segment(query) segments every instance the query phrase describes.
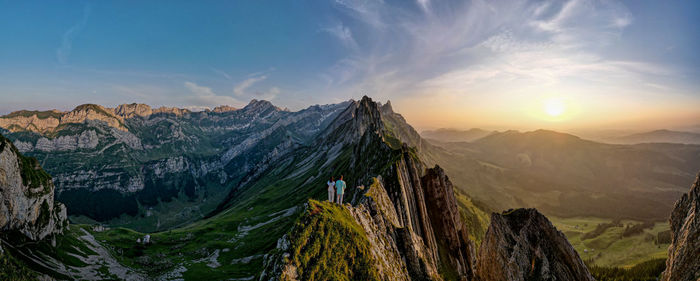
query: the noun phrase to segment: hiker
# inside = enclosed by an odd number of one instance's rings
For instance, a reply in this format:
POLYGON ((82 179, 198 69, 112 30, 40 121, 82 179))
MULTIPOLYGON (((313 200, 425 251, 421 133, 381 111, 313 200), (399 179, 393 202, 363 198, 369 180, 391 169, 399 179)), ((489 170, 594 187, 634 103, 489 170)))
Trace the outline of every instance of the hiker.
POLYGON ((332 178, 331 176, 330 181, 327 182, 328 188, 328 201, 332 203, 334 203, 335 198, 334 197, 336 192, 335 185, 335 181, 333 176, 332 178))
POLYGON ((344 180, 343 182, 343 175, 341 175, 339 180, 335 182, 335 187, 337 191, 337 203, 339 204, 343 204, 343 199, 344 191, 346 187, 346 184, 344 180))

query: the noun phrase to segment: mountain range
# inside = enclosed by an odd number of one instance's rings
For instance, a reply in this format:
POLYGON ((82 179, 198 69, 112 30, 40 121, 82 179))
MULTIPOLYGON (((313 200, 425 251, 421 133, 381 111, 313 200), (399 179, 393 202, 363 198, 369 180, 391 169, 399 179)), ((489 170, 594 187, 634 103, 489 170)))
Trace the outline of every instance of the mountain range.
MULTIPOLYGON (((564 236, 537 209, 510 209, 544 202, 537 194, 572 194, 583 198, 577 211, 600 208, 595 199, 623 203, 608 186, 593 186, 587 181, 613 166, 637 181, 653 181, 636 189, 627 186, 618 193, 663 195, 648 192, 662 180, 642 175, 651 169, 679 176, 665 178, 664 183, 684 180, 695 165, 696 146, 617 146, 600 144, 549 131, 495 133, 474 143, 435 144, 424 140, 388 102, 382 105, 366 97, 359 101, 312 107, 296 112, 282 110, 265 101, 253 101, 244 108, 196 112, 176 109, 156 110, 138 103, 111 108, 85 104, 70 112, 17 112, 3 117, 9 152, 2 165, 29 161, 34 170, 46 169, 42 182, 55 181, 56 199, 66 205, 73 225, 57 224, 49 242, 32 230, 21 235, 10 234, 22 224, 3 225, 3 260, 22 274, 63 279, 208 280, 327 280, 334 279, 387 280, 594 280, 586 266, 564 236), (327 179, 344 175, 348 186, 344 205, 325 203, 327 179), (589 170, 566 169, 551 181, 545 181, 544 174, 558 172, 567 162, 589 170), (582 184, 561 185, 567 177, 581 180, 582 184), (507 266, 509 260, 519 261, 514 266, 507 266), (638 163, 661 163, 652 167, 638 163)), ((550 200, 536 206, 546 214, 560 212, 569 201, 550 200)), ((2 195, 9 186, 19 191, 31 182, 20 184, 17 178, 34 178, 23 172, 15 173, 13 185, 2 185, 2 195)), ((649 217, 674 204, 655 197, 649 217)), ((687 189, 668 185, 678 198, 687 189)), ((38 219, 27 218, 19 221, 34 225, 38 219)), ((688 268, 682 258, 675 268, 688 268)), ((678 248, 690 243, 678 238, 678 248)), ((623 216, 637 213, 622 208, 623 216)), ((7 202, 24 199, 19 194, 7 202)), ((639 200, 631 195, 623 200, 639 200)), ((691 222, 686 233, 695 229, 691 222)))
POLYGON ((449 174, 453 175, 453 180, 464 193, 469 194, 486 209, 502 210, 512 207, 534 207, 549 215, 564 217, 579 216, 588 216, 660 221, 666 218, 676 199, 687 190, 686 183, 692 181, 700 165, 700 146, 691 144, 651 143, 628 145, 601 143, 583 139, 573 135, 545 130, 527 132, 513 131, 493 132, 484 137, 468 142, 429 141, 433 145, 428 147, 433 161, 444 167, 449 174))
POLYGON ((610 143, 629 144, 652 143, 670 143, 693 144, 700 145, 700 133, 677 131, 663 129, 653 131, 633 134, 610 138, 605 139, 605 141, 610 143))

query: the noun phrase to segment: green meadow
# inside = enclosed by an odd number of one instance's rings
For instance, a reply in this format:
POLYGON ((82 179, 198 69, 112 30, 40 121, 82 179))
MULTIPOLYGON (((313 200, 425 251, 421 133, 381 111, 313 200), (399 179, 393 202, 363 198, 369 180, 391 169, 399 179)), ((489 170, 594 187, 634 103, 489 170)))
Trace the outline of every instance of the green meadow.
POLYGON ((568 218, 548 217, 557 229, 564 233, 569 241, 579 254, 583 260, 592 265, 628 268, 640 263, 653 259, 666 258, 669 244, 667 240, 663 239, 659 240, 659 236, 663 236, 670 228, 668 222, 649 222, 647 227, 640 231, 623 235, 625 231, 635 225, 639 226, 645 222, 630 220, 622 220, 615 222, 611 219, 588 217, 578 217, 568 218), (595 231, 599 224, 615 224, 600 228, 604 231, 595 231))

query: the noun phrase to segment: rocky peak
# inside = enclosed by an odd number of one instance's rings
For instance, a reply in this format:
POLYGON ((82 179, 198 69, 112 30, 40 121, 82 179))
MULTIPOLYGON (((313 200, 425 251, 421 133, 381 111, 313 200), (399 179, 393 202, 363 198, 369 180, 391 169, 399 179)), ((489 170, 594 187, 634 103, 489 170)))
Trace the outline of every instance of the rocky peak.
POLYGON ((122 104, 113 109, 114 114, 121 117, 125 119, 130 118, 137 116, 146 117, 152 114, 153 112, 152 108, 148 105, 144 104, 131 103, 133 104, 122 104))
POLYGON ((252 99, 249 104, 245 106, 242 110, 256 114, 260 114, 271 110, 277 111, 281 111, 278 107, 274 106, 271 102, 264 100, 260 100, 252 99))
POLYGON ((183 115, 191 113, 191 111, 187 109, 183 109, 175 107, 165 107, 163 106, 153 110, 153 114, 162 113, 168 114, 172 114, 176 116, 183 116, 183 115))
POLYGON ((662 276, 662 280, 667 281, 691 281, 700 280, 700 172, 689 192, 683 195, 675 204, 670 219, 670 226, 672 234, 672 243, 669 249, 666 269, 662 276))
POLYGON ((61 124, 68 123, 84 123, 89 120, 96 120, 104 122, 110 126, 125 131, 127 130, 123 123, 124 119, 123 117, 115 115, 112 111, 96 104, 84 104, 77 107, 73 110, 65 114, 61 118, 61 124))
POLYGON ((223 105, 215 107, 212 111, 217 113, 221 113, 235 111, 237 110, 237 108, 227 105, 223 105))
POLYGON ((394 113, 392 105, 390 100, 387 100, 386 104, 385 104, 381 107, 381 111, 384 113, 394 113))
POLYGON ((40 240, 51 234, 62 233, 67 224, 66 209, 62 204, 54 201, 54 186, 50 176, 40 167, 36 159, 23 156, 11 142, 0 135, 0 231, 16 231, 21 233, 31 240, 40 240))
POLYGON ((547 218, 535 209, 517 209, 506 211, 501 214, 493 213, 491 217, 491 223, 480 247, 476 266, 477 280, 483 281, 510 280, 594 280, 587 268, 577 253, 562 233, 555 228, 547 218))

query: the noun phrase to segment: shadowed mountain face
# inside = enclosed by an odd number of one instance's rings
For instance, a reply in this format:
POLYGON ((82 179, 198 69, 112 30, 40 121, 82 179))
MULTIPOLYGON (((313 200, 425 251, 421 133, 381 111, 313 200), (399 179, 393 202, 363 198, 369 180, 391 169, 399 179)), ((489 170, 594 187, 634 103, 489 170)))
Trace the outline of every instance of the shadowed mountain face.
POLYGON ((569 216, 592 216, 614 218, 630 218, 644 220, 663 220, 671 209, 675 201, 685 190, 686 183, 692 180, 695 172, 700 166, 700 146, 676 144, 611 145, 584 140, 572 135, 540 130, 526 133, 510 131, 490 135, 471 143, 440 143, 438 148, 432 150, 431 156, 450 174, 457 187, 493 209, 500 210, 515 207, 535 207, 548 215, 569 216))

